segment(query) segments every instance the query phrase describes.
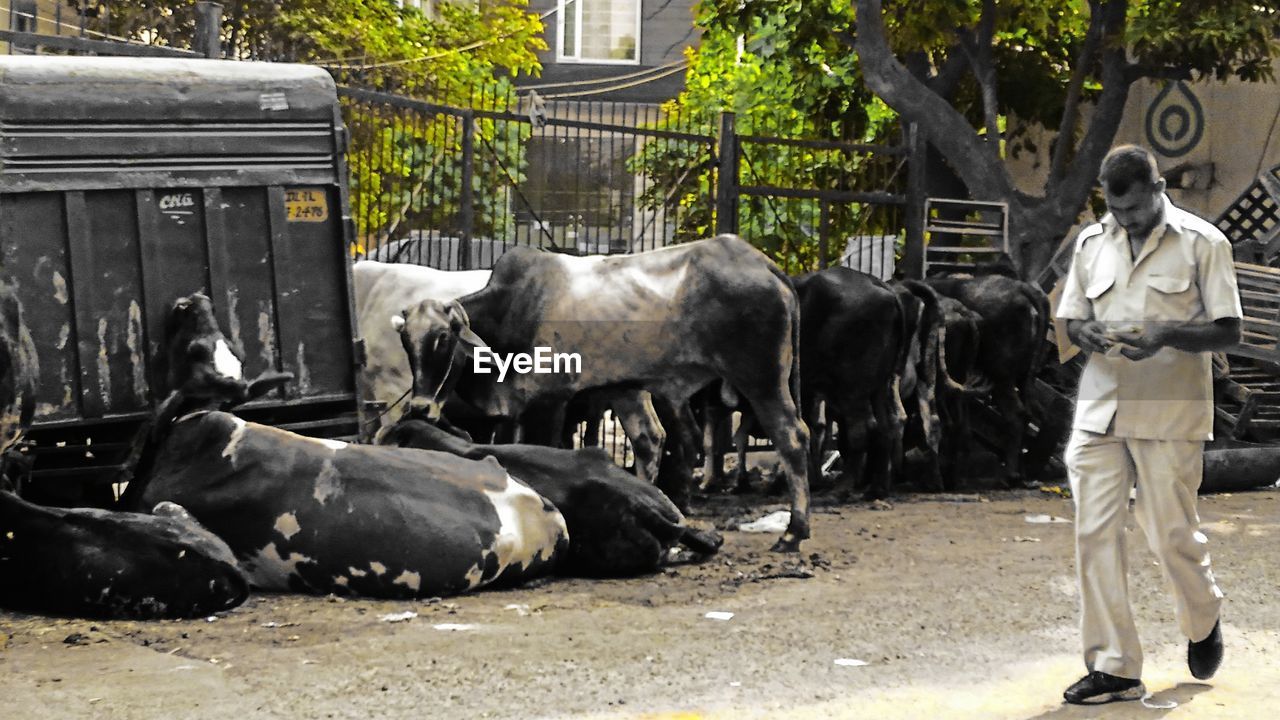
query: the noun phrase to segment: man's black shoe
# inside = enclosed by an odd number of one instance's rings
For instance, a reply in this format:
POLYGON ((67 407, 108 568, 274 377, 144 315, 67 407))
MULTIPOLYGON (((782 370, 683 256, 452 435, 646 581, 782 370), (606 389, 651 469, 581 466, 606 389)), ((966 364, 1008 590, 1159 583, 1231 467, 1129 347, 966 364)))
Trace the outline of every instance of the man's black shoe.
POLYGON ((1199 641, 1189 641, 1187 657, 1189 669, 1195 678, 1201 680, 1208 680, 1216 673, 1222 661, 1224 649, 1219 620, 1207 637, 1199 641))
POLYGON ((1070 704, 1098 704, 1139 699, 1145 695, 1145 687, 1139 679, 1124 678, 1098 671, 1093 671, 1069 687, 1064 693, 1064 699, 1070 704))

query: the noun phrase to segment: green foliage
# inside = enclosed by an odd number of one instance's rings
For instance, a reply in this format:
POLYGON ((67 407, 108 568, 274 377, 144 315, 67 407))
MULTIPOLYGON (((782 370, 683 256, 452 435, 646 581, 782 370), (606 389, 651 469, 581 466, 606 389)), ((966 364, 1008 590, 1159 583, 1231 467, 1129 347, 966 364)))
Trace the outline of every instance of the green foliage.
MULTIPOLYGON (((339 83, 409 95, 425 96, 440 104, 505 111, 513 95, 509 76, 540 73, 537 51, 546 49, 541 20, 527 11, 527 0, 439 0, 431 17, 391 0, 245 0, 224 5, 221 39, 233 58, 311 63, 327 67, 339 83)), ((458 215, 462 181, 460 120, 457 116, 416 114, 347 103, 343 109, 351 136, 350 164, 353 211, 363 240, 383 239, 417 227, 450 228, 458 215)), ((113 0, 107 4, 88 0, 68 0, 72 7, 85 7, 102 31, 117 37, 188 48, 195 34, 195 0, 113 0)), ((482 118, 475 123, 477 169, 472 182, 477 192, 482 184, 519 179, 523 161, 517 129, 482 118)), ((476 234, 504 233, 510 217, 497 192, 477 193, 476 234)))
MULTIPOLYGON (((861 78, 859 62, 851 43, 858 30, 852 0, 703 0, 696 7, 696 23, 704 29, 702 48, 692 55, 687 89, 675 103, 684 113, 698 117, 709 132, 719 111, 737 112, 739 132, 867 141, 893 141, 896 113, 870 95, 861 78)), ((1065 118, 1072 76, 1083 73, 1079 100, 1088 103, 1101 93, 1100 55, 1094 54, 1080 66, 1093 11, 1115 4, 1113 0, 1003 0, 989 4, 994 10, 989 36, 982 36, 982 0, 898 0, 884 3, 883 19, 894 56, 968 120, 976 147, 986 132, 982 94, 972 64, 989 62, 995 77, 996 116, 1001 127, 1000 157, 1045 149, 1032 146, 1025 129, 1037 125, 1057 131, 1065 118), (959 69, 957 83, 943 82, 938 73, 945 68, 959 69)), ((1127 3, 1119 37, 1106 38, 1102 50, 1123 42, 1127 53, 1125 83, 1141 77, 1205 77, 1251 81, 1270 79, 1280 33, 1280 12, 1274 4, 1245 0, 1147 0, 1127 3)), ((785 150, 767 162, 769 183, 802 187, 808 181, 837 187, 868 188, 874 174, 848 157, 833 160, 785 150)), ((769 246, 782 233, 811 233, 807 209, 784 211, 773 221, 769 207, 744 207, 742 233, 761 246, 769 246)), ((1065 136, 1067 161, 1074 157, 1080 129, 1073 126, 1065 136)), ((778 256, 804 265, 812 253, 802 247, 778 256)), ((662 170, 687 169, 677 158, 667 158, 662 170)), ((928 128, 933 118, 920 116, 908 118, 928 128)), ((1016 205, 1027 197, 1004 198, 1016 205)), ((837 237, 849 234, 849 228, 840 228, 837 237)))
MULTIPOLYGON (((691 64, 684 92, 666 107, 668 117, 680 117, 683 130, 716 136, 721 112, 734 112, 737 134, 863 143, 897 141, 896 114, 862 88, 856 60, 832 33, 851 29, 852 11, 848 0, 815 3, 802 0, 751 2, 707 0, 697 5, 695 22, 704 30, 699 48, 687 51, 691 64), (791 19, 801 14, 814 22, 797 26, 791 19)), ((740 184, 829 191, 900 190, 906 176, 893 176, 898 158, 885 159, 864 151, 747 143, 743 144, 740 184)), ((675 233, 679 242, 709 236, 715 227, 714 210, 706 200, 713 196, 715 177, 701 146, 646 148, 632 165, 657 180, 641 199, 648 207, 660 206, 675 191, 684 212, 675 233)), ((791 270, 811 269, 818 264, 818 238, 823 216, 818 200, 743 196, 738 212, 739 233, 791 270)), ((827 219, 833 239, 827 255, 836 259, 850 235, 896 232, 895 214, 877 206, 836 202, 829 204, 827 219)))

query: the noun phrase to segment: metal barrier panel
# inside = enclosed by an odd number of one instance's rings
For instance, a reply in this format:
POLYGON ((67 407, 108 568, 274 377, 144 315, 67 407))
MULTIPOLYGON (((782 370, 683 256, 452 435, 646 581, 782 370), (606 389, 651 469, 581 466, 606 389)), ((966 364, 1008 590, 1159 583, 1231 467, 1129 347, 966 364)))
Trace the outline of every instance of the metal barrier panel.
MULTIPOLYGON (((200 290, 211 297, 220 324, 251 378, 266 370, 292 371, 296 380, 282 391, 243 407, 244 416, 316 435, 355 435, 357 414, 342 132, 332 80, 320 69, 211 61, 110 58, 0 57, 0 85, 6 101, 0 111, 0 262, 16 284, 40 359, 40 388, 31 438, 35 445, 34 480, 78 478, 105 484, 125 457, 133 433, 168 391, 163 362, 164 323, 174 300, 200 290)), ((70 488, 59 500, 84 501, 70 488)))

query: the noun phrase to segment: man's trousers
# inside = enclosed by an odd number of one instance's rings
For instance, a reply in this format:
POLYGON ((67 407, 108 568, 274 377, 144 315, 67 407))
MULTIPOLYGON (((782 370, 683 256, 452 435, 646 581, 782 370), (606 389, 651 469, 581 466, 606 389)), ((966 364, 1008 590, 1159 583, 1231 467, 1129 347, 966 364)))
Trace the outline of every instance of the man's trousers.
POLYGON ((1200 531, 1196 503, 1203 472, 1203 441, 1145 440, 1118 437, 1076 429, 1064 454, 1076 510, 1076 556, 1082 609, 1081 628, 1086 668, 1126 678, 1141 678, 1143 654, 1129 603, 1125 533, 1131 487, 1136 487, 1135 515, 1174 592, 1177 619, 1183 634, 1194 641, 1208 636, 1217 620, 1223 595, 1213 579, 1206 538, 1200 531))

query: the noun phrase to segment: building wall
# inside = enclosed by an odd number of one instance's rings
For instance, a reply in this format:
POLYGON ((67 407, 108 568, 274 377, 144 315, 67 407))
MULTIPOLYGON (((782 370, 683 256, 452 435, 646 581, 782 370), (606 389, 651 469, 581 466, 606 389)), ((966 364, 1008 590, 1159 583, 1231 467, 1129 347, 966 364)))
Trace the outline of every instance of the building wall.
POLYGON ((1273 83, 1247 83, 1230 81, 1181 84, 1161 84, 1144 82, 1133 87, 1116 141, 1142 145, 1154 151, 1164 174, 1183 164, 1204 168, 1193 181, 1198 187, 1170 191, 1176 202, 1211 219, 1217 217, 1261 174, 1280 164, 1280 87, 1273 83), (1212 163, 1212 178, 1207 173, 1207 163, 1212 163))
MULTIPOLYGON (((639 64, 599 64, 588 62, 557 62, 557 16, 554 12, 543 20, 547 30, 544 36, 549 49, 539 54, 544 69, 540 78, 522 76, 516 81, 519 86, 531 86, 628 76, 683 60, 685 47, 696 46, 701 33, 693 26, 693 6, 697 0, 642 0, 639 64)), ((637 102, 659 102, 674 97, 683 88, 684 71, 677 71, 661 79, 615 92, 581 97, 587 99, 637 102)), ((557 7, 557 0, 529 0, 529 11, 540 15, 557 7)), ((606 87, 607 82, 578 88, 562 87, 544 90, 548 94, 606 87)))
MULTIPOLYGON (((1205 81, 1181 84, 1143 81, 1133 85, 1114 144, 1133 143, 1153 150, 1162 172, 1173 180, 1182 166, 1191 171, 1180 176, 1185 188, 1169 190, 1174 202, 1211 220, 1219 216, 1259 176, 1280 164, 1280 86, 1274 83, 1254 83, 1205 81)), ((1040 194, 1048 169, 1052 134, 1039 131, 1032 134, 1040 152, 1024 155, 1009 163, 1020 189, 1040 194)))

